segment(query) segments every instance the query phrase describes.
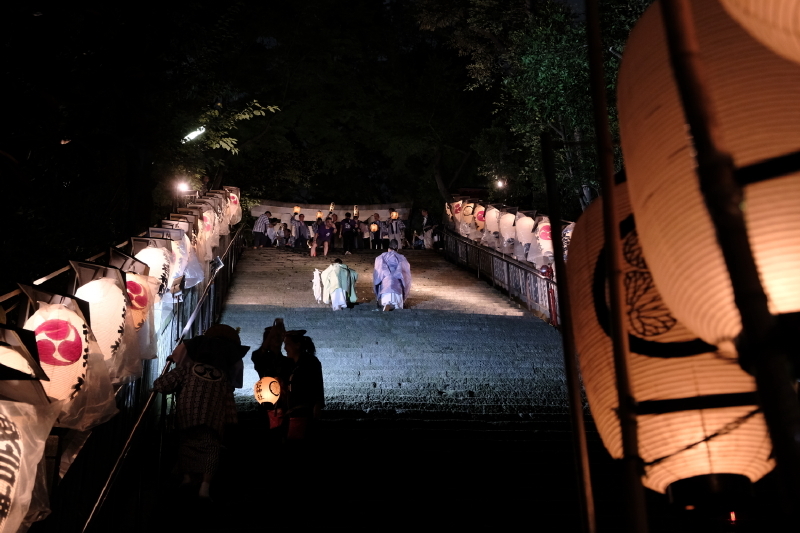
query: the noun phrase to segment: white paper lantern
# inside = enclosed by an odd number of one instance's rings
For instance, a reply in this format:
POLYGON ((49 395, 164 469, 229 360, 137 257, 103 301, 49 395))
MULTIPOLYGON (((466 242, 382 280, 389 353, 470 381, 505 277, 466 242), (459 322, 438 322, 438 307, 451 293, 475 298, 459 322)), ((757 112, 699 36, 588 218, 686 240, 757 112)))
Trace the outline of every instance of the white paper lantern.
POLYGON ((120 348, 125 329, 125 320, 127 309, 126 296, 115 280, 110 278, 101 278, 92 281, 78 288, 75 293, 76 297, 89 302, 90 306, 90 322, 91 330, 97 340, 101 352, 105 361, 112 359, 120 348))
POLYGON ((775 53, 789 60, 800 63, 800 4, 795 0, 722 0, 722 4, 730 16, 743 26, 751 36, 769 48, 775 53))
POLYGON ((462 209, 462 199, 452 203, 453 218, 454 217, 457 227, 462 221, 462 216, 463 218, 462 209))
MULTIPOLYGON (((701 340, 673 316, 661 298, 643 256, 627 196, 625 184, 616 187, 620 233, 614 236, 620 240, 625 291, 623 317, 630 344, 627 356, 633 397, 638 402, 681 399, 721 394, 750 393, 756 390, 754 379, 739 367, 735 354, 721 352, 701 340)), ((742 474, 755 482, 772 469, 771 445, 763 415, 757 413, 736 426, 736 420, 755 411, 756 405, 688 410, 637 416, 640 455, 646 463, 665 457, 669 458, 645 469, 644 485, 663 493, 669 484, 680 479, 707 474, 742 474), (736 429, 702 443, 703 439, 726 427, 733 423, 736 429)), ((621 458, 623 453, 618 417, 612 344, 608 332, 610 316, 607 294, 601 198, 591 204, 576 224, 570 246, 570 260, 567 265, 575 331, 575 341, 589 405, 603 442, 612 457, 621 458)))
POLYGON ((476 204, 474 210, 475 220, 476 226, 479 231, 483 231, 485 227, 486 223, 486 219, 485 214, 486 209, 483 205, 476 204))
POLYGON ((277 378, 269 377, 264 377, 255 383, 254 388, 254 394, 256 399, 259 404, 268 402, 274 404, 276 404, 280 398, 281 390, 280 384, 277 378))
POLYGON ((499 221, 500 211, 496 208, 490 205, 485 211, 485 227, 487 232, 493 233, 499 231, 499 221))
MULTIPOLYGON (((698 184, 692 146, 669 63, 659 7, 655 4, 647 11, 632 32, 626 48, 619 77, 619 109, 621 137, 631 197, 644 251, 664 299, 676 315, 706 341, 715 345, 733 340, 742 329, 727 269, 698 184)), ((725 144, 739 167, 796 151, 800 137, 800 99, 796 98, 800 80, 800 67, 775 55, 756 41, 731 19, 715 0, 691 2, 711 96, 718 111, 718 126, 725 144)), ((800 210, 798 204, 800 172, 745 186, 745 218, 750 242, 772 314, 800 311, 800 210)))
POLYGON ((515 214, 506 212, 499 215, 499 230, 504 240, 514 239, 516 235, 516 231, 514 225, 516 218, 515 214))
POLYGON ((517 241, 524 246, 526 244, 530 245, 535 240, 535 236, 533 230, 535 223, 534 219, 521 213, 518 213, 515 225, 515 232, 517 241))
POLYGON ((41 367, 51 380, 41 382, 47 395, 57 400, 67 399, 75 396, 85 381, 85 371, 89 348, 89 329, 81 317, 61 304, 50 304, 39 302, 37 311, 25 322, 24 329, 35 332, 41 367))
POLYGON ((130 273, 126 273, 126 286, 129 303, 129 311, 132 316, 134 326, 137 331, 144 325, 153 309, 157 296, 159 285, 159 281, 151 276, 146 276, 130 273))
POLYGON ((135 258, 147 264, 149 268, 150 275, 158 279, 160 284, 157 295, 161 296, 168 290, 170 280, 169 276, 171 269, 171 260, 170 253, 163 248, 155 247, 148 247, 139 251, 135 256, 135 258))

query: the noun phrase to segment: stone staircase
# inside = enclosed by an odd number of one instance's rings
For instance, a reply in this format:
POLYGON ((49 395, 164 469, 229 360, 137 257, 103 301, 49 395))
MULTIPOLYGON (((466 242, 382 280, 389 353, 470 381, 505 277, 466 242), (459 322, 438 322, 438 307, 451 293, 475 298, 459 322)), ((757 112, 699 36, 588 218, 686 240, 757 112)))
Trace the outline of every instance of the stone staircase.
MULTIPOLYGON (((277 317, 284 318, 287 329, 306 329, 315 343, 324 370, 327 418, 352 416, 508 420, 528 420, 567 413, 560 336, 556 330, 471 275, 446 262, 438 253, 430 251, 403 251, 412 266, 413 285, 406 309, 389 312, 377 312, 372 287, 372 266, 377 252, 368 251, 340 258, 359 273, 357 289, 359 300, 355 308, 333 312, 328 305, 315 303, 311 286, 313 268, 325 269, 332 258, 314 257, 287 250, 248 250, 239 265, 221 321, 241 329, 242 342, 255 348, 260 345, 263 329, 277 317)), ((251 388, 258 378, 247 356, 244 388, 237 391, 237 400, 243 410, 255 407, 251 388)))

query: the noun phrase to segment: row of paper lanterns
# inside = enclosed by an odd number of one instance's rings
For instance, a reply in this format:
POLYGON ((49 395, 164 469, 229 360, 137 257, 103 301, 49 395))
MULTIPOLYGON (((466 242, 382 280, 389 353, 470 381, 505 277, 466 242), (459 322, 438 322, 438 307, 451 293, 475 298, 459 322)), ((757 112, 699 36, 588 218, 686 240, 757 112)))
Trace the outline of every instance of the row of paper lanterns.
MULTIPOLYGON (((764 419, 755 402, 755 379, 740 367, 734 342, 742 328, 727 268, 696 177, 694 150, 671 69, 659 3, 652 5, 633 29, 625 49, 618 80, 618 103, 621 143, 628 181, 616 185, 618 230, 625 295, 623 317, 630 345, 627 356, 633 394, 638 403, 683 400, 685 408, 638 415, 640 454, 647 465, 643 483, 660 493, 677 480, 710 474, 740 474, 755 482, 773 468, 772 447, 764 419), (721 407, 710 407, 705 398, 740 397, 721 407)), ((800 81, 800 1, 695 0, 691 7, 720 133, 738 168, 795 152, 800 148, 800 101, 795 97, 800 81)), ((570 281, 577 347, 587 397, 604 444, 614 458, 622 455, 606 291, 601 201, 591 204, 576 224, 567 270, 570 281)), ((800 172, 791 172, 776 178, 762 176, 745 185, 744 211, 749 240, 772 314, 800 312, 800 172)))
MULTIPOLYGON (((452 218, 458 232, 463 236, 479 242, 483 245, 512 256, 518 260, 533 263, 538 267, 550 265, 553 260, 553 249, 551 224, 548 216, 539 214, 534 211, 521 211, 516 208, 503 205, 484 205, 473 199, 456 198, 454 202, 446 204, 447 215, 452 218)), ((566 256, 574 224, 569 224, 562 232, 562 240, 566 256)))
MULTIPOLYGON (((241 219, 238 188, 228 187, 221 191, 212 191, 164 221, 161 228, 151 228, 150 234, 158 237, 136 237, 131 239, 133 253, 127 254, 111 248, 108 265, 84 262, 71 262, 76 281, 73 295, 61 295, 42 290, 35 286, 21 285, 26 301, 23 328, 0 325, 4 345, 0 345, 0 371, 8 376, 0 384, 3 396, 16 401, 0 401, 0 441, 8 444, 13 433, 21 472, 37 480, 33 474, 42 454, 44 441, 52 425, 86 431, 116 415, 115 387, 141 376, 143 360, 156 357, 158 340, 154 317, 178 280, 184 279, 183 288, 201 283, 206 275, 211 243, 218 242, 219 235, 228 233, 229 225, 241 219)), ((19 477, 19 486, 12 486, 8 479, 0 481, 5 494, 13 494, 12 508, 23 516, 33 485, 19 477)))

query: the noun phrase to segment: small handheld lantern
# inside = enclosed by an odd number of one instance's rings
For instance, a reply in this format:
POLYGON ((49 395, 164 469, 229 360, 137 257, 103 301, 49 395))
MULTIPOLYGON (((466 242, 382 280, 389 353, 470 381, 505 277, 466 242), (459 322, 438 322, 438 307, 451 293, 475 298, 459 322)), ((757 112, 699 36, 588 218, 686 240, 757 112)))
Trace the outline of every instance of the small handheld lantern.
POLYGON ((390 212, 390 216, 392 220, 397 220, 399 216, 399 213, 395 210, 394 209, 390 212))
POLYGON ((254 394, 255 398, 259 404, 268 403, 276 404, 280 397, 281 389, 280 384, 276 378, 270 377, 264 377, 255 383, 254 388, 254 394))
POLYGON ((320 211, 317 211, 316 218, 319 219, 323 218, 323 213, 320 209, 320 211))
POLYGON ((332 202, 330 205, 330 207, 329 212, 331 213, 333 212, 335 207, 335 203, 332 202))
POLYGON ((293 209, 293 214, 297 215, 300 214, 301 208, 299 205, 295 205, 293 209))
POLYGON ((378 231, 378 224, 374 223, 373 222, 370 226, 370 231, 374 233, 378 231))
POLYGON ((354 205, 353 211, 353 215, 354 217, 358 217, 359 213, 359 210, 358 205, 354 205))

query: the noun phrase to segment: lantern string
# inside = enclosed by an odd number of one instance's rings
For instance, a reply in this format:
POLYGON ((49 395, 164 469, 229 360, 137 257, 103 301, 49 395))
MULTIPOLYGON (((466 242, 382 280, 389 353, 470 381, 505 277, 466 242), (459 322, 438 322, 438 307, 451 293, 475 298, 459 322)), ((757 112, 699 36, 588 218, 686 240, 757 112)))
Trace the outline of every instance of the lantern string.
POLYGON ((701 440, 688 445, 681 449, 671 454, 655 459, 644 464, 645 468, 654 466, 681 453, 689 450, 703 443, 708 442, 717 437, 725 435, 730 433, 738 428, 748 420, 757 414, 761 412, 761 408, 759 407, 752 411, 726 424, 714 433, 705 437, 701 440))

